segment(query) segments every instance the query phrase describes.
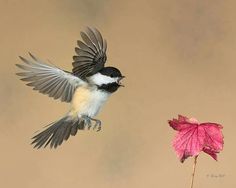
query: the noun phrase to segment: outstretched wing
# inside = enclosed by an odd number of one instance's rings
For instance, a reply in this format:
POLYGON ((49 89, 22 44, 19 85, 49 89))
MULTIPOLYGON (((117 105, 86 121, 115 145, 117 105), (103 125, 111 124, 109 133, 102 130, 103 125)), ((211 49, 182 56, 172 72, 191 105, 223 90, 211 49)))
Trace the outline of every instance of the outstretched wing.
POLYGON ((26 64, 17 64, 15 65, 24 71, 16 74, 19 76, 24 77, 20 79, 27 82, 29 82, 25 85, 32 86, 34 90, 38 90, 41 93, 49 95, 49 97, 53 97, 55 99, 59 99, 64 102, 70 102, 72 99, 73 94, 76 88, 81 85, 86 84, 84 81, 75 76, 68 72, 66 72, 60 69, 53 65, 51 65, 44 63, 35 57, 31 54, 30 55, 32 59, 33 60, 28 60, 22 57, 19 58, 26 64))
POLYGON ((101 34, 98 30, 94 28, 92 29, 88 27, 85 32, 81 32, 81 36, 84 42, 78 40, 78 44, 79 48, 77 46, 75 49, 77 55, 72 57, 74 61, 72 64, 74 69, 71 71, 85 81, 86 77, 90 76, 96 73, 102 69, 103 68, 107 58, 106 53, 107 45, 106 40, 103 39, 101 34))

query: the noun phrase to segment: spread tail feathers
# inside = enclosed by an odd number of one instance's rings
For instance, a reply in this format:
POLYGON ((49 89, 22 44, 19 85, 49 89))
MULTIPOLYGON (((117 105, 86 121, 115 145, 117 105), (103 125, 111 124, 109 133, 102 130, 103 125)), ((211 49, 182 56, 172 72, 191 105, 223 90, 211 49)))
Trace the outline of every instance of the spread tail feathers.
POLYGON ((51 148, 55 148, 60 145, 62 144, 63 140, 67 140, 70 136, 70 135, 75 136, 79 128, 80 129, 84 129, 85 125, 84 120, 79 120, 78 118, 74 119, 68 116, 65 116, 59 120, 48 125, 46 129, 36 135, 32 138, 33 140, 32 144, 34 144, 34 148, 40 149, 42 146, 46 147, 49 143, 51 148))

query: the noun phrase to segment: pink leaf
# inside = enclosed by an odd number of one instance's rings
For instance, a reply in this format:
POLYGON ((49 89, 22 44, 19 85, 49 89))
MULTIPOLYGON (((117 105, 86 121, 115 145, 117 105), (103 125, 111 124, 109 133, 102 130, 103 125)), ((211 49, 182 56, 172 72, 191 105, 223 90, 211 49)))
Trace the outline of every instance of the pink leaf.
POLYGON ((169 125, 175 130, 178 131, 173 141, 173 146, 181 162, 184 162, 185 159, 191 156, 195 156, 199 155, 200 152, 203 151, 211 156, 216 160, 217 160, 217 156, 216 154, 220 152, 223 148, 223 136, 221 130, 223 128, 220 124, 212 123, 199 123, 196 119, 192 118, 189 119, 189 118, 179 115, 178 119, 174 119, 169 121, 169 125))

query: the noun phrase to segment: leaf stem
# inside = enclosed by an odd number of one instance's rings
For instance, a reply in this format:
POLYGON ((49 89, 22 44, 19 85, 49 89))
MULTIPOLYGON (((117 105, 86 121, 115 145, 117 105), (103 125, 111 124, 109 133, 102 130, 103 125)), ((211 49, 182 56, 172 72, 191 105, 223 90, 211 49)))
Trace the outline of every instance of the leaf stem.
POLYGON ((195 172, 197 161, 197 157, 199 156, 195 156, 194 158, 193 171, 192 169, 191 183, 190 188, 193 188, 193 184, 194 180, 195 172))

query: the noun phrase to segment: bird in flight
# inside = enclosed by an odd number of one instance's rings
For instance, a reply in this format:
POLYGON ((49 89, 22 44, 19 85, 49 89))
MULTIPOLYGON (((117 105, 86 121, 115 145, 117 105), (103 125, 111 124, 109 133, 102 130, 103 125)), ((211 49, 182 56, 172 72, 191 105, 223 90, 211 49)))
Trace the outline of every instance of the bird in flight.
POLYGON ((70 109, 64 117, 46 126, 44 130, 33 137, 32 145, 37 149, 50 145, 51 148, 56 148, 69 138, 70 135, 75 136, 78 130, 82 130, 88 127, 88 129, 92 128, 98 131, 101 131, 101 121, 94 118, 112 93, 118 90, 119 86, 123 86, 120 81, 125 77, 121 74, 120 70, 114 67, 104 67, 107 59, 106 53, 107 45, 106 41, 97 29, 88 27, 85 31, 80 33, 83 41, 77 40, 78 47, 75 48, 76 55, 73 58, 73 67, 72 72, 65 71, 50 63, 46 63, 29 53, 31 59, 27 59, 20 56, 20 58, 24 63, 15 65, 23 71, 15 74, 21 77, 21 80, 28 82, 26 85, 33 87, 33 90, 37 90, 41 93, 45 94, 55 99, 59 99, 63 102, 71 103, 70 109))

